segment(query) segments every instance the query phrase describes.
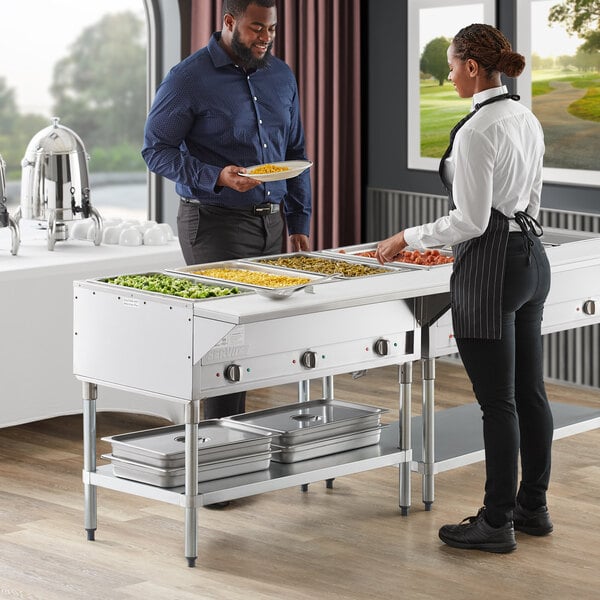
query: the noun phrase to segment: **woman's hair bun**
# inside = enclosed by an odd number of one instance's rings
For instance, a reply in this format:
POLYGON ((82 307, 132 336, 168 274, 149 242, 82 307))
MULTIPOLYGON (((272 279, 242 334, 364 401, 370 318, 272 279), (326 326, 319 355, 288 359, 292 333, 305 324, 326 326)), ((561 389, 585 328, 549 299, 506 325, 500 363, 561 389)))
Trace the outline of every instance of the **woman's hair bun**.
POLYGON ((511 50, 505 49, 501 49, 496 66, 497 70, 511 77, 517 77, 524 70, 526 62, 524 56, 511 50))

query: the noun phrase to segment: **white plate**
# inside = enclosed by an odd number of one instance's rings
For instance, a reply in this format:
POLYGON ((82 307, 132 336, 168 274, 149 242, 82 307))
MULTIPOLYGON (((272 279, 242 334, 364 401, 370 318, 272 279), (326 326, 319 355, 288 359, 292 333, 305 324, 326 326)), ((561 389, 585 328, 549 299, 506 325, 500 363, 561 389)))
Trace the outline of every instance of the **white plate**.
POLYGON ((289 161, 275 162, 266 164, 278 166, 288 167, 288 170, 274 173, 252 175, 251 171, 263 165, 254 165, 247 167, 247 173, 239 173, 239 175, 256 179, 262 182, 278 181, 295 177, 299 175, 313 164, 311 161, 299 160, 291 160, 289 161))

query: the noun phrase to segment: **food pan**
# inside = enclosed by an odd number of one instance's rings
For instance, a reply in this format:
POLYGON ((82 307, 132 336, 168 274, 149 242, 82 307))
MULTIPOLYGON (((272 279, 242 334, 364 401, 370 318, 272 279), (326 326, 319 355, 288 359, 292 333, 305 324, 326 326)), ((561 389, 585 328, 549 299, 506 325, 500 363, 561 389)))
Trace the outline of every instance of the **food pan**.
POLYGON ((380 416, 386 409, 331 399, 319 399, 235 415, 222 419, 273 432, 272 443, 281 446, 293 445, 336 435, 377 427, 380 423, 380 416))
POLYGON ((243 260, 253 264, 269 265, 306 274, 327 275, 336 275, 341 279, 361 278, 385 274, 397 271, 390 267, 369 263, 349 257, 343 259, 322 253, 298 252, 243 260))
POLYGON ((355 449, 379 443, 382 426, 379 427, 335 436, 305 443, 301 443, 296 445, 284 446, 273 445, 273 455, 271 459, 273 462, 290 463, 311 459, 336 453, 355 449))
MULTIPOLYGON (((377 242, 342 247, 322 251, 326 254, 338 256, 351 256, 357 260, 361 260, 369 264, 379 264, 372 254, 377 249, 377 242)), ((445 267, 452 264, 451 262, 436 264, 420 264, 406 261, 401 255, 392 262, 386 263, 386 266, 394 267, 397 270, 425 269, 445 267)), ((446 247, 436 250, 440 255, 446 259, 452 258, 453 254, 451 248, 446 247)), ((402 252, 413 252, 416 250, 409 246, 402 252)))
POLYGON ((141 273, 126 274, 109 277, 98 278, 93 280, 113 287, 138 290, 146 293, 173 296, 195 301, 202 300, 208 300, 225 296, 244 294, 253 292, 245 286, 226 284, 216 285, 214 280, 156 272, 141 273))
MULTIPOLYGON (((185 486, 185 468, 159 468, 120 458, 110 454, 104 454, 103 458, 111 461, 114 475, 123 478, 164 488, 185 486)), ((268 469, 271 461, 271 451, 218 461, 208 462, 200 464, 198 470, 198 481, 202 482, 249 473, 262 470, 268 469)))
MULTIPOLYGON (((114 457, 133 461, 158 468, 172 468, 183 467, 185 463, 185 425, 180 425, 169 426, 101 438, 112 444, 112 453, 114 457)), ((215 419, 200 422, 198 429, 198 462, 208 462, 238 457, 270 450, 271 435, 269 431, 246 427, 245 424, 215 419)))
POLYGON ((190 277, 194 277, 221 283, 242 285, 246 288, 254 290, 268 290, 294 287, 312 282, 316 283, 322 279, 322 275, 311 273, 290 273, 290 269, 283 269, 272 266, 254 263, 248 261, 233 260, 187 266, 166 270, 169 272, 190 277), (243 278, 251 278, 243 282, 225 277, 209 276, 201 273, 210 269, 243 271, 243 278), (264 275, 267 279, 273 279, 272 285, 268 281, 252 283, 252 280, 259 278, 264 275))

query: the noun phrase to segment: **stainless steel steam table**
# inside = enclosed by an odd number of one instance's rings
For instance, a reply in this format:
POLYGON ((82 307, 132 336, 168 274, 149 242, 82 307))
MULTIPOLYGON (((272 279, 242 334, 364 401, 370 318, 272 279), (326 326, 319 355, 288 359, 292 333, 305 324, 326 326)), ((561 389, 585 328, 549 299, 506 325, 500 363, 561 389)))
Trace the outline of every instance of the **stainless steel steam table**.
POLYGON ((447 276, 437 271, 414 270, 325 283, 284 300, 273 300, 254 293, 208 300, 194 301, 109 285, 97 280, 74 282, 74 375, 83 382, 85 526, 89 539, 94 539, 97 522, 96 487, 104 487, 180 505, 185 509, 185 555, 191 567, 197 559, 197 508, 202 505, 336 477, 388 465, 399 465, 399 504, 406 515, 410 502, 411 442, 410 438, 412 361, 420 356, 420 333, 414 313, 414 298, 447 290, 447 276), (291 464, 273 464, 268 471, 198 484, 198 428, 201 398, 322 377, 330 383, 324 387, 325 397, 333 397, 332 375, 394 364, 400 365, 399 424, 386 428, 378 445, 291 464), (169 490, 114 477, 110 465, 96 466, 96 404, 98 384, 183 404, 185 415, 185 486, 169 490))
MULTIPOLYGON (((434 474, 476 462, 484 459, 481 413, 476 403, 435 412, 435 358, 457 353, 449 307, 449 293, 423 296, 417 300, 416 310, 421 332, 422 416, 413 418, 412 428, 413 470, 422 474, 422 497, 425 508, 429 510, 434 500, 434 474)), ((552 269, 551 289, 545 306, 542 328, 544 334, 600 323, 600 235, 546 227, 542 238, 552 269)), ((552 402, 555 439, 600 427, 600 408, 593 409, 552 402)))
MULTIPOLYGON (((453 445, 448 456, 434 453, 434 400, 435 358, 455 351, 451 323, 447 312, 450 268, 392 272, 372 277, 325 283, 281 301, 250 294, 197 302, 106 285, 96 279, 74 283, 74 375, 83 382, 85 526, 89 539, 94 539, 96 527, 96 487, 104 487, 179 505, 185 509, 185 555, 191 567, 197 559, 197 508, 202 505, 323 480, 388 465, 399 465, 399 505, 405 515, 410 505, 410 467, 423 474, 423 499, 427 508, 433 501, 433 473, 480 459, 481 451, 453 445), (268 471, 197 484, 197 436, 201 398, 274 385, 323 377, 325 398, 333 398, 332 375, 393 364, 399 365, 399 423, 385 429, 378 445, 291 464, 273 463, 268 471), (185 484, 182 488, 164 489, 114 477, 110 465, 96 466, 95 423, 98 384, 178 403, 185 408, 185 484), (421 460, 412 457, 411 408, 412 360, 423 360, 423 421, 413 420, 417 448, 421 441, 421 460)), ((544 316, 544 333, 600 322, 600 237, 547 230, 548 253, 554 277, 544 316)), ((599 410, 573 415, 571 410, 561 421, 559 436, 600 426, 599 410)), ((456 441, 463 440, 464 414, 456 422, 437 424, 456 441)))

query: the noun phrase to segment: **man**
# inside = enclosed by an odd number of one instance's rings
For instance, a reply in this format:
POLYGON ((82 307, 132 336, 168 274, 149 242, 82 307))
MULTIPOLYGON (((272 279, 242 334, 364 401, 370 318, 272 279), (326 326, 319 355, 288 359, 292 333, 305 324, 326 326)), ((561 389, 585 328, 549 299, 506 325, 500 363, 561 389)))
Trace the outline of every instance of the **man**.
MULTIPOLYGON (((265 183, 238 174, 246 172, 245 166, 306 158, 303 129, 300 117, 297 84, 289 67, 271 54, 277 22, 275 0, 225 0, 223 6, 223 30, 213 34, 207 45, 174 67, 159 87, 146 123, 142 154, 150 170, 176 182, 176 190, 181 198, 177 219, 179 240, 187 265, 280 253, 283 247, 284 223, 279 210, 282 206, 292 251, 308 250, 311 209, 310 179, 307 171, 294 179, 265 183)), ((204 399, 204 418, 216 418, 245 411, 245 393, 204 399)))

